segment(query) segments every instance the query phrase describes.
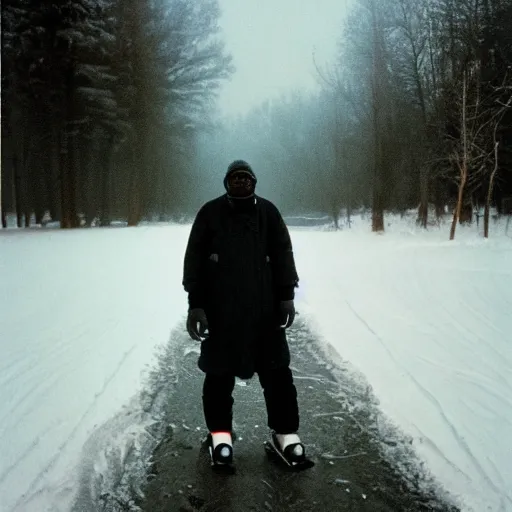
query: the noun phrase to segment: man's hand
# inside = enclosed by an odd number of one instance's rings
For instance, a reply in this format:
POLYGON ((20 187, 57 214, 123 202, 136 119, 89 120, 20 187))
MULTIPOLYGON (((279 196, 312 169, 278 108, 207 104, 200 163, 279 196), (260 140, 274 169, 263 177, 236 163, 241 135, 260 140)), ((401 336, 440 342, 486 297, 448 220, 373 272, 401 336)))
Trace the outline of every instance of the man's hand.
POLYGON ((208 322, 204 310, 199 308, 196 308, 189 310, 188 314, 186 327, 188 333, 191 338, 197 341, 202 341, 206 336, 206 331, 208 328, 208 322))
POLYGON ((280 301, 280 327, 284 329, 289 328, 293 324, 295 316, 295 309, 293 300, 280 301))

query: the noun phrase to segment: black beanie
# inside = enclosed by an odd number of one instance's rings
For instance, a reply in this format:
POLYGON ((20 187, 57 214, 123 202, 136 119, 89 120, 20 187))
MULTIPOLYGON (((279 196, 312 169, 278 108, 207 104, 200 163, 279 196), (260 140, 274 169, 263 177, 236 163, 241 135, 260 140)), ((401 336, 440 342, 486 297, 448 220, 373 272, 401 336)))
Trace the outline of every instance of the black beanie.
POLYGON ((223 183, 226 190, 228 189, 227 183, 229 176, 235 172, 241 170, 245 171, 249 173, 256 186, 257 179, 250 165, 246 161, 242 160, 234 160, 228 167, 223 183))

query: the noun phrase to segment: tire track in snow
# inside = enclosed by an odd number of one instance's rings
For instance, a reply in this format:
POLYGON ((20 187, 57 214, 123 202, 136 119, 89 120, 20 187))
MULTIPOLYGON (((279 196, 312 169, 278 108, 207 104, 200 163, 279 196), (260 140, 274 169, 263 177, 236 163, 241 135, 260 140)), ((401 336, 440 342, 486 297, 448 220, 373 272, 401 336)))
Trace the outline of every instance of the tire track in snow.
MULTIPOLYGON (((48 368, 48 373, 51 365, 41 363, 44 361, 54 361, 55 355, 59 355, 72 350, 70 362, 76 357, 75 345, 73 342, 85 336, 87 329, 83 329, 82 326, 87 326, 87 322, 80 322, 73 327, 73 330, 81 333, 68 339, 66 336, 49 335, 47 331, 40 337, 48 339, 58 338, 57 343, 52 343, 50 348, 46 350, 41 354, 35 355, 31 353, 31 358, 27 360, 26 354, 27 346, 19 353, 24 353, 23 357, 15 361, 15 363, 20 363, 21 368, 17 369, 3 381, 1 382, 2 386, 6 386, 13 381, 18 380, 26 375, 31 376, 35 368, 41 367, 48 368)), ((1 369, 8 369, 14 365, 10 364, 1 369)), ((61 329, 55 329, 56 332, 61 333, 61 329)), ((34 350, 34 347, 28 346, 29 349, 34 350)))
POLYGON ((422 438, 423 442, 426 444, 456 472, 462 475, 466 478, 467 482, 471 482, 471 477, 446 456, 445 454, 438 446, 429 436, 425 434, 423 430, 415 423, 414 427, 419 433, 422 438))
MULTIPOLYGON (((488 315, 483 314, 481 310, 477 309, 468 301, 463 299, 461 302, 462 306, 471 312, 474 318, 478 319, 487 327, 492 331, 500 335, 500 337, 504 336, 504 332, 500 329, 496 327, 495 323, 490 319, 488 315)), ((475 284, 472 284, 473 296, 478 297, 480 291, 475 284)), ((488 344, 490 349, 497 355, 500 354, 494 348, 487 340, 479 337, 483 341, 488 344)))
MULTIPOLYGON (((459 322, 446 306, 442 307, 438 303, 436 294, 431 292, 431 278, 424 275, 424 267, 419 267, 417 263, 420 259, 415 256, 412 260, 415 273, 410 280, 419 282, 418 276, 420 275, 425 286, 417 286, 418 298, 424 302, 426 310, 432 309, 432 304, 437 304, 436 315, 439 319, 442 315, 450 325, 454 326, 463 341, 463 350, 472 353, 472 358, 479 361, 480 367, 485 368, 485 372, 480 372, 475 380, 475 374, 465 374, 459 369, 457 373, 464 376, 471 384, 499 401, 505 401, 504 407, 511 406, 512 402, 509 398, 512 390, 511 381, 496 368, 486 357, 482 357, 482 351, 481 347, 485 347, 485 352, 492 352, 497 360, 504 358, 504 352, 499 350, 495 347, 496 339, 478 334, 478 330, 459 322), (497 394, 495 390, 496 381, 510 392, 497 394)), ((483 305, 482 310, 486 309, 489 303, 493 303, 496 299, 492 297, 486 297, 482 295, 482 290, 488 291, 491 287, 478 288, 474 282, 466 278, 465 274, 461 281, 470 286, 471 292, 462 293, 462 297, 457 297, 457 301, 462 311, 468 311, 472 312, 471 320, 480 320, 478 326, 486 326, 501 337, 500 344, 507 343, 504 332, 498 329, 487 315, 476 309, 466 298, 470 296, 478 298, 483 305)), ((461 268, 464 273, 488 273, 489 278, 491 278, 496 290, 500 290, 504 282, 508 283, 507 278, 511 277, 510 273, 491 271, 487 269, 461 268), (499 282, 495 281, 500 276, 499 282)), ((504 294, 500 294, 503 299, 504 294)))
MULTIPOLYGON (((16 398, 13 405, 6 410, 0 420, 0 426, 3 423, 26 403, 25 411, 18 417, 17 422, 9 427, 14 428, 32 413, 32 404, 26 402, 38 403, 40 396, 46 396, 53 387, 57 386, 64 374, 74 372, 72 365, 76 359, 83 361, 93 349, 89 344, 79 344, 75 342, 87 335, 87 329, 82 328, 77 335, 67 338, 61 337, 59 342, 53 346, 40 357, 33 358, 23 370, 14 372, 4 381, 0 383, 0 389, 13 381, 18 381, 27 376, 26 380, 22 386, 17 382, 17 387, 28 390, 21 396, 16 398), (54 367, 50 364, 40 364, 43 360, 59 361, 59 366, 54 367), (35 367, 43 367, 36 380, 32 376, 35 367), (79 351, 75 349, 78 345, 82 347, 79 351), (62 359, 67 356, 66 362, 62 359), (31 379, 35 382, 30 383, 31 379)), ((111 332, 109 328, 102 330, 96 338, 99 342, 111 332)), ((112 323, 115 328, 121 322, 117 320, 112 323)), ((80 322, 77 326, 86 326, 88 322, 80 322)))
POLYGON ((27 458, 32 451, 39 443, 41 438, 45 436, 51 429, 53 427, 49 427, 36 437, 23 453, 18 457, 16 461, 6 468, 0 475, 0 484, 2 484, 9 475, 21 462, 27 458))
MULTIPOLYGON (((495 348, 486 339, 482 339, 476 332, 459 321, 457 319, 447 306, 439 302, 437 293, 432 291, 433 282, 430 275, 424 275, 428 270, 423 266, 417 265, 421 258, 415 255, 412 259, 412 271, 407 282, 416 284, 416 301, 422 301, 424 307, 420 309, 428 312, 427 322, 439 334, 443 332, 443 336, 432 337, 432 342, 439 344, 438 339, 444 339, 448 336, 452 336, 454 332, 450 332, 447 326, 453 326, 454 330, 458 335, 456 339, 463 351, 471 354, 471 359, 479 361, 480 368, 486 370, 479 373, 479 379, 483 375, 492 375, 494 379, 498 379, 502 385, 506 383, 504 377, 498 373, 492 363, 482 356, 481 346, 486 345, 497 357, 501 358, 502 354, 496 352, 495 348), (444 329, 439 328, 442 324, 444 329), (442 318, 444 322, 440 323, 442 318)), ((502 396, 497 396, 492 385, 484 388, 480 383, 474 383, 487 393, 491 394, 501 400, 502 396)), ((467 301, 461 300, 458 294, 455 299, 463 311, 468 306, 467 301)), ((464 268, 462 272, 483 272, 484 270, 464 268)), ((464 283, 469 284, 469 279, 460 279, 464 283)), ((493 276, 499 273, 490 272, 493 276)), ((419 252, 416 247, 415 253, 419 252)))
POLYGON ((73 372, 73 368, 70 366, 76 358, 83 362, 83 357, 89 353, 91 349, 88 345, 84 345, 81 351, 69 352, 75 346, 72 341, 80 338, 84 334, 60 343, 58 347, 54 348, 41 359, 34 359, 33 363, 18 375, 13 375, 11 379, 4 382, 3 385, 7 382, 18 381, 27 374, 30 378, 19 388, 27 390, 20 396, 15 398, 14 402, 0 419, 0 425, 8 418, 13 416, 15 411, 20 410, 25 404, 25 411, 17 418, 17 422, 11 425, 11 429, 15 427, 23 421, 28 415, 32 413, 32 405, 39 402, 39 397, 43 397, 50 393, 51 389, 58 385, 64 374, 73 372), (60 355, 57 359, 60 365, 54 367, 49 364, 40 364, 44 358, 54 360, 54 354, 65 354, 66 352, 71 355, 65 362, 60 355), (39 366, 43 367, 36 379, 32 379, 33 369, 39 366))
POLYGON ((114 370, 105 381, 100 391, 94 395, 94 399, 84 412, 68 436, 58 448, 56 454, 51 458, 49 462, 35 477, 30 484, 27 490, 15 504, 13 509, 16 510, 28 497, 30 500, 30 495, 33 494, 38 484, 57 462, 63 452, 71 441, 76 435, 80 427, 85 419, 92 411, 101 397, 106 391, 109 386, 121 369, 128 358, 135 349, 137 345, 135 343, 130 349, 123 354, 123 356, 114 370))
POLYGON ((350 303, 346 301, 348 307, 356 317, 379 342, 397 367, 406 374, 419 390, 435 407, 438 411, 441 417, 451 431, 456 442, 463 451, 469 458, 480 475, 497 494, 500 498, 503 506, 502 495, 500 489, 495 485, 493 481, 485 471, 476 458, 465 441, 460 435, 445 413, 440 403, 404 366, 398 361, 382 339, 371 327, 354 309, 350 303))
MULTIPOLYGON (((14 405, 11 406, 0 419, 1 424, 5 423, 7 418, 11 418, 16 410, 18 410, 31 398, 35 397, 34 399, 37 403, 37 400, 40 396, 43 397, 49 393, 49 390, 58 384, 61 377, 61 375, 49 371, 42 374, 45 379, 43 384, 39 381, 34 383, 22 396, 16 398, 14 405)), ((29 408, 18 417, 16 423, 15 423, 9 427, 11 428, 15 427, 25 420, 25 419, 33 411, 29 408)), ((3 435, 5 429, 0 431, 3 435)))

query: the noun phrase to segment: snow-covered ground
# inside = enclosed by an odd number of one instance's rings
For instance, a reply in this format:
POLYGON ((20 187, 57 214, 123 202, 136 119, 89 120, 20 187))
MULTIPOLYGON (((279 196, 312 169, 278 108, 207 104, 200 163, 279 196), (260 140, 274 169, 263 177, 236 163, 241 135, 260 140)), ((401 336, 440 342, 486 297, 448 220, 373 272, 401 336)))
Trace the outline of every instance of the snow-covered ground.
POLYGON ((126 405, 140 388, 147 365, 153 362, 155 347, 168 341, 172 327, 178 323, 186 312, 185 294, 181 291, 180 280, 183 247, 186 241, 187 227, 142 227, 68 231, 42 230, 0 232, 0 280, 2 287, 0 312, 0 511, 43 512, 47 510, 66 510, 76 488, 78 463, 82 461, 82 447, 94 430, 126 405))
POLYGON ((493 235, 488 241, 477 237, 476 228, 458 229, 456 241, 446 242, 447 229, 424 232, 400 223, 393 223, 385 236, 373 236, 356 229, 336 234, 321 232, 295 234, 298 264, 303 278, 298 297, 299 306, 311 319, 312 327, 346 359, 363 373, 380 401, 382 410, 407 433, 414 438, 416 450, 447 488, 462 499, 469 511, 512 511, 512 237, 493 235))
MULTIPOLYGON (((414 440, 415 448, 447 490, 459 497, 466 511, 512 511, 512 225, 505 235, 505 225, 492 226, 491 239, 483 241, 475 227, 458 229, 456 241, 447 242, 448 225, 425 232, 416 228, 410 220, 393 217, 384 236, 370 234, 367 222, 357 218, 353 229, 339 232, 294 228, 292 232, 301 284, 297 294, 297 307, 314 329, 369 381, 384 413, 414 440)), ((161 225, 117 229, 0 231, 0 354, 0 512, 67 511, 80 487, 98 485, 86 479, 106 471, 108 455, 115 451, 124 462, 131 441, 150 428, 151 419, 137 394, 156 359, 156 348, 167 343, 173 329, 179 328, 186 312, 186 297, 181 286, 182 259, 190 226, 161 225)))

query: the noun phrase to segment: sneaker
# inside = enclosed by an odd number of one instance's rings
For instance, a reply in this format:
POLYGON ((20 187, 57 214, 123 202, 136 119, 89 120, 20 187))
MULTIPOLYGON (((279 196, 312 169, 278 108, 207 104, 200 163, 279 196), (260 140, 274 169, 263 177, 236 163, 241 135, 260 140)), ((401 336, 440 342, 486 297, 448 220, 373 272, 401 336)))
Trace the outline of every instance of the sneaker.
POLYGON ((230 432, 210 432, 211 440, 211 452, 212 462, 216 464, 231 464, 233 460, 233 456, 232 437, 230 432))
POLYGON ((300 437, 296 433, 284 434, 273 433, 273 441, 277 448, 281 450, 286 459, 292 462, 299 462, 305 459, 305 451, 304 446, 301 442, 300 437))

